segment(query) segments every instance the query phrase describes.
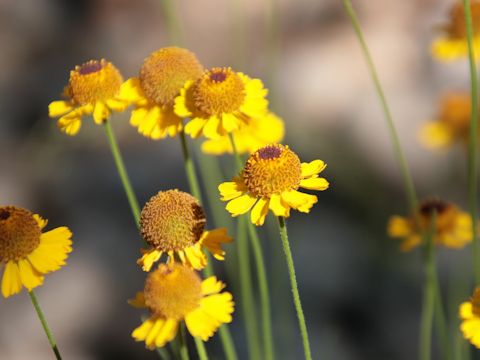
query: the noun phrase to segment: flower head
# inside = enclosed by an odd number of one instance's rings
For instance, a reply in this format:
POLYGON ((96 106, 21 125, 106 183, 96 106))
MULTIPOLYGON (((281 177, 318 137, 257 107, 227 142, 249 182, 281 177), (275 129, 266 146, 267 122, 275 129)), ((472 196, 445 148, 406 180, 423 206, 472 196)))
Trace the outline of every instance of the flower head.
POLYGON ((23 286, 29 291, 43 284, 45 274, 58 270, 64 265, 69 252, 71 252, 71 233, 68 228, 62 227, 43 233, 42 229, 46 226, 47 221, 25 209, 13 206, 2 206, 0 210, 0 265, 5 265, 2 281, 2 293, 5 298, 20 292, 23 286))
POLYGON ((301 187, 306 189, 324 191, 330 186, 326 179, 317 177, 319 173, 325 169, 326 165, 323 161, 317 160, 307 163, 302 163, 297 155, 287 146, 277 144, 265 146, 259 149, 249 157, 241 174, 230 182, 222 183, 219 187, 222 201, 229 201, 226 208, 234 217, 246 213, 251 209, 251 222, 258 226, 263 224, 269 209, 277 216, 289 217, 291 207, 302 212, 308 213, 317 200, 316 196, 297 191, 301 187))
POLYGON ((203 69, 195 54, 186 49, 175 47, 167 47, 155 51, 146 58, 140 70, 139 77, 127 80, 127 85, 135 95, 134 100, 135 108, 132 112, 130 123, 137 128, 139 133, 152 139, 160 139, 169 136, 173 137, 183 128, 182 119, 173 112, 173 101, 187 81, 194 81, 201 76, 203 69))
MULTIPOLYGON (((465 11, 462 2, 457 2, 452 7, 449 14, 449 21, 440 28, 443 30, 443 35, 439 37, 433 42, 431 50, 434 57, 440 60, 447 61, 456 60, 462 58, 466 58, 468 54, 467 33, 465 18, 465 11)), ((470 7, 472 18, 473 38, 474 52, 477 53, 480 49, 480 2, 473 0, 470 3, 470 7)))
POLYGON ((268 102, 265 98, 267 91, 259 79, 251 79, 246 75, 234 71, 230 68, 221 68, 217 67, 206 71, 197 81, 191 81, 187 82, 175 100, 175 113, 182 118, 192 118, 185 126, 185 132, 194 138, 198 138, 201 134, 210 139, 217 139, 248 124, 251 118, 264 118, 268 112, 268 102))
MULTIPOLYGON (((260 148, 269 144, 281 142, 284 136, 284 124, 282 120, 273 113, 270 113, 262 118, 251 118, 249 124, 232 133, 235 139, 236 148, 239 154, 247 153, 251 154, 260 148)), ((233 153, 230 139, 227 134, 217 139, 208 139, 203 142, 202 147, 202 151, 207 154, 218 155, 226 153, 233 153)))
POLYGON ((227 292, 220 292, 226 286, 213 276, 202 281, 198 274, 190 268, 176 263, 162 264, 155 270, 148 274, 143 292, 137 293, 136 298, 129 303, 135 307, 146 308, 150 311, 151 316, 132 332, 132 337, 137 341, 145 341, 147 348, 152 349, 163 346, 168 342, 175 338, 178 330, 179 322, 184 321, 191 335, 206 341, 210 338, 222 323, 228 323, 232 321, 232 314, 234 310, 232 295, 227 292))
POLYGON ((436 218, 434 238, 434 243, 452 248, 462 248, 472 240, 472 227, 471 218, 469 214, 463 211, 453 204, 436 199, 427 199, 420 204, 416 216, 412 215, 410 217, 392 216, 389 221, 387 229, 389 236, 396 238, 400 238, 402 242, 399 248, 403 251, 408 251, 418 246, 422 243, 422 233, 429 230, 431 226, 431 219, 433 212, 436 212, 436 218))
POLYGON ((54 101, 49 104, 49 116, 55 118, 59 117, 57 125, 61 131, 69 135, 73 135, 77 134, 81 126, 81 121, 83 116, 93 114, 94 121, 98 124, 103 124, 109 117, 112 111, 122 111, 127 108, 131 100, 132 93, 129 88, 124 85, 122 76, 116 67, 104 59, 99 60, 92 60, 76 67, 70 73, 70 77, 69 82, 64 91, 64 95, 68 100, 54 101))
POLYGON ((476 288, 472 297, 469 301, 462 303, 459 308, 459 315, 462 321, 460 327, 460 329, 463 334, 464 338, 470 341, 475 347, 480 349, 480 288, 476 288))
POLYGON ((437 120, 426 123, 422 128, 420 134, 420 138, 423 144, 430 148, 444 148, 453 145, 456 141, 466 145, 469 141, 471 109, 471 98, 469 94, 465 93, 448 93, 441 98, 437 120))
POLYGON ((140 229, 143 239, 150 245, 150 249, 146 250, 138 262, 145 271, 149 271, 155 262, 159 260, 163 253, 167 254, 172 262, 177 254, 181 262, 197 270, 205 267, 207 259, 202 248, 208 249, 217 260, 224 260, 225 254, 220 245, 233 241, 227 234, 225 227, 209 231, 205 231, 206 218, 203 209, 195 198, 189 194, 178 190, 168 190, 157 194, 148 201, 141 212, 140 229))

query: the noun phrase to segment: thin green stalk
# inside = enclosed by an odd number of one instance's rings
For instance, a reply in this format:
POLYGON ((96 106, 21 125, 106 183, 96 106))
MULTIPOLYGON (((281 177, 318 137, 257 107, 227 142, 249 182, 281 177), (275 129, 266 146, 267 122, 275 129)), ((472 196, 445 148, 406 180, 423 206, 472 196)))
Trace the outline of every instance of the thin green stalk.
POLYGON ((396 128, 381 84, 377 72, 376 68, 367 45, 356 14, 350 0, 343 0, 343 3, 351 21, 360 44, 370 72, 378 96, 383 110, 394 148, 395 153, 403 178, 406 193, 412 213, 415 214, 416 212, 418 200, 406 159, 402 149, 396 128))
POLYGON ((159 356, 162 360, 170 360, 171 358, 170 354, 166 348, 162 347, 161 348, 157 348, 156 351, 159 356))
POLYGON ((180 358, 183 360, 189 360, 189 355, 186 337, 185 325, 182 322, 180 325, 180 331, 178 335, 179 342, 180 348, 179 346, 180 358))
POLYGON ((166 30, 168 34, 169 38, 173 44, 177 45, 181 45, 183 42, 183 36, 182 31, 175 7, 179 2, 172 0, 160 0, 160 4, 161 4, 164 15, 164 20, 166 24, 166 30))
POLYGON ((473 259, 475 279, 475 284, 480 285, 480 259, 479 244, 477 232, 477 147, 478 125, 478 88, 477 73, 473 43, 473 31, 470 4, 470 0, 463 0, 465 19, 467 31, 467 38, 469 59, 470 71, 471 93, 471 110, 470 135, 468 157, 468 192, 470 213, 472 218, 473 250, 473 259))
POLYGON ((311 360, 312 358, 311 351, 305 319, 300 299, 296 277, 293 259, 289 243, 287 229, 285 219, 282 217, 277 217, 280 233, 281 238, 289 272, 290 280, 294 303, 300 328, 304 351, 306 360, 311 360))
POLYGON ((423 252, 425 273, 425 280, 420 331, 420 337, 419 360, 427 360, 431 359, 431 344, 433 323, 435 306, 435 299, 436 293, 435 284, 436 278, 434 237, 436 226, 436 210, 431 215, 431 222, 429 231, 425 234, 425 240, 423 252))
POLYGON ((270 299, 269 290, 263 252, 261 244, 256 230, 251 222, 247 220, 248 227, 250 238, 257 267, 259 288, 260 290, 260 297, 262 312, 262 326, 264 341, 264 359, 269 360, 273 360, 274 358, 273 336, 272 335, 271 318, 270 299))
POLYGON ((140 214, 140 209, 138 201, 134 192, 127 172, 119 149, 117 141, 110 123, 110 121, 106 121, 104 125, 107 137, 115 163, 119 175, 127 197, 136 225, 139 226, 140 214))
POLYGON ((435 258, 433 261, 433 283, 435 295, 435 317, 437 322, 437 326, 440 346, 442 350, 442 358, 445 360, 452 360, 452 350, 449 337, 445 311, 440 290, 437 267, 436 268, 435 258))
POLYGON ((57 360, 61 360, 62 358, 55 340, 53 335, 49 327, 45 317, 33 290, 28 292, 29 295, 32 303, 37 313, 39 319, 53 351, 57 360))
POLYGON ((241 304, 244 320, 245 318, 246 335, 248 350, 250 359, 261 359, 261 354, 258 330, 257 325, 257 318, 252 289, 253 288, 252 283, 251 268, 249 254, 249 244, 247 240, 245 218, 239 217, 237 224, 238 226, 237 231, 236 242, 239 261, 239 269, 241 293, 241 304))
MULTIPOLYGON (((182 154, 183 154, 185 170, 189 184, 190 189, 193 195, 202 203, 202 200, 199 182, 195 169, 194 163, 189 151, 184 131, 180 131, 180 137, 182 148, 182 154)), ((222 325, 219 329, 220 338, 227 360, 237 360, 237 357, 235 348, 230 331, 227 325, 222 325)), ((210 255, 207 253, 208 259, 207 264, 203 272, 206 277, 214 276, 214 272, 210 255)))
POLYGON ((195 344, 197 349, 198 357, 199 355, 199 360, 208 360, 208 356, 205 348, 204 343, 200 338, 196 337, 194 337, 195 344))

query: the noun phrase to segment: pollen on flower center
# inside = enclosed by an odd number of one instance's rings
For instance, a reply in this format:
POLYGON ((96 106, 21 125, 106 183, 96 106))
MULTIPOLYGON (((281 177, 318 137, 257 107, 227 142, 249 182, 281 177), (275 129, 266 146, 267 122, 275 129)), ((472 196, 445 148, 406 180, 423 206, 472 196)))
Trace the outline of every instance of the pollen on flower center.
POLYGON ((286 146, 280 145, 269 145, 258 150, 249 157, 243 171, 243 177, 246 185, 250 193, 255 196, 265 197, 269 197, 273 194, 279 194, 285 191, 294 190, 299 188, 301 177, 301 162, 297 155, 286 146))
POLYGON ((230 113, 238 110, 245 98, 245 88, 244 83, 240 76, 230 68, 213 68, 205 73, 196 83, 193 92, 193 97, 195 102, 195 106, 208 115, 219 115, 223 113, 230 113))
POLYGON ((162 264, 154 271, 149 274, 146 280, 144 292, 145 302, 146 305, 154 315, 164 318, 181 319, 187 314, 199 306, 199 303, 202 296, 201 287, 201 280, 195 271, 185 266, 174 263, 168 265, 162 264))
POLYGON ((174 47, 167 47, 154 52, 150 56, 145 59, 140 71, 140 78, 141 86, 145 94, 150 100, 159 105, 170 105, 181 89, 187 81, 191 80, 195 81, 202 75, 203 68, 194 53, 182 48, 174 47))
MULTIPOLYGON (((448 34, 453 38, 465 39, 467 35, 465 19, 465 14, 463 4, 459 2, 453 6, 450 15, 450 23, 447 28, 448 34)), ((470 7, 472 19, 472 23, 473 31, 474 35, 480 35, 480 3, 476 2, 470 3, 470 7)))
POLYGON ((104 59, 100 60, 92 60, 76 67, 70 73, 70 78, 68 88, 68 92, 72 97, 74 101, 81 105, 92 104, 98 101, 105 101, 117 95, 120 89, 123 79, 119 71, 113 64, 104 59))
POLYGON ((176 190, 169 190, 164 192, 160 192, 151 198, 142 209, 140 223, 140 230, 145 241, 155 248, 161 251, 179 251, 195 244, 200 238, 204 231, 206 220, 203 209, 195 198, 187 193, 176 190))
POLYGON ((41 231, 33 215, 30 211, 12 206, 0 207, 0 262, 6 262, 12 260, 18 260, 24 258, 34 250, 39 245, 40 239, 41 231))

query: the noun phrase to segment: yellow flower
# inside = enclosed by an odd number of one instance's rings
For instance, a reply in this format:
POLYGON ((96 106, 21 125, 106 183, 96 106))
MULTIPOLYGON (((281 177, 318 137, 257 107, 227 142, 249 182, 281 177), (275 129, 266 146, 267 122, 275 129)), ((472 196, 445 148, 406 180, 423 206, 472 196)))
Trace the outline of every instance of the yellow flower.
POLYGON ((223 323, 231 323, 234 304, 232 296, 229 292, 220 292, 226 285, 217 280, 215 276, 210 277, 202 281, 196 272, 189 268, 178 264, 161 264, 156 270, 148 274, 143 292, 137 293, 136 298, 130 301, 131 306, 142 308, 147 308, 152 315, 132 332, 132 337, 137 341, 145 341, 147 348, 152 350, 158 347, 162 347, 176 336, 180 322, 184 320, 188 330, 192 336, 201 338, 203 341, 207 341, 223 323))
POLYGON ((269 209, 277 216, 288 217, 292 208, 307 214, 317 201, 317 196, 296 191, 301 187, 306 189, 324 191, 330 186, 326 179, 317 176, 325 169, 326 165, 322 160, 315 160, 309 163, 301 163, 297 155, 286 146, 277 144, 263 147, 250 156, 240 176, 234 178, 232 182, 225 182, 218 186, 223 201, 229 201, 226 208, 234 217, 246 213, 251 209, 251 222, 258 226, 263 225, 264 221, 269 209))
MULTIPOLYGON (((451 9, 448 23, 442 26, 444 34, 436 39, 432 44, 431 50, 434 57, 443 61, 451 61, 468 57, 467 33, 466 28, 464 8, 462 2, 457 2, 451 9)), ((474 51, 477 55, 480 51, 480 3, 477 1, 471 1, 470 6, 472 18, 473 32, 473 41, 474 51)))
POLYGON ((422 241, 422 233, 430 229, 431 214, 436 210, 436 228, 434 236, 434 243, 452 248, 462 248, 472 240, 472 227, 471 218, 468 213, 463 211, 456 206, 450 203, 435 199, 424 200, 419 206, 418 211, 418 226, 413 215, 409 217, 393 216, 390 218, 387 229, 389 236, 396 238, 400 238, 402 242, 399 248, 403 251, 408 251, 420 245, 422 241))
POLYGON ((232 238, 228 236, 225 227, 209 231, 204 231, 206 220, 203 209, 195 198, 187 193, 176 190, 169 190, 164 192, 160 192, 148 201, 141 212, 140 229, 143 238, 152 248, 143 251, 143 256, 137 261, 144 271, 149 271, 155 262, 159 260, 164 252, 168 255, 170 261, 174 261, 176 254, 182 263, 198 270, 203 269, 206 265, 207 259, 203 249, 208 249, 217 260, 224 260, 225 254, 221 247, 222 244, 231 242, 232 238))
POLYGON ((465 93, 448 93, 443 96, 440 103, 440 107, 438 117, 435 121, 431 121, 427 123, 421 128, 420 135, 420 139, 424 145, 430 148, 445 148, 452 145, 456 142, 464 144, 468 144, 469 137, 471 109, 471 98, 469 94, 465 93))
POLYGON ((119 71, 113 64, 104 59, 100 60, 92 60, 76 67, 70 73, 70 78, 68 86, 65 89, 63 94, 68 100, 53 101, 49 105, 49 116, 53 118, 59 117, 57 125, 61 131, 69 135, 73 135, 77 134, 81 126, 81 121, 83 116, 93 114, 93 118, 96 124, 102 125, 109 117, 112 111, 124 111, 130 103, 132 94, 131 90, 122 83, 123 79, 119 71))
POLYGON ((195 139, 203 133, 206 138, 216 139, 238 129, 249 122, 251 118, 261 118, 267 115, 268 111, 267 91, 260 80, 250 78, 242 73, 235 72, 230 68, 212 68, 204 73, 202 77, 196 81, 188 81, 180 92, 180 94, 175 100, 174 110, 177 115, 183 118, 192 118, 185 126, 185 132, 195 139))
MULTIPOLYGON (((232 133, 235 139, 235 144, 239 154, 247 153, 251 154, 260 148, 269 144, 281 142, 284 136, 284 124, 282 120, 273 113, 270 113, 262 118, 252 118, 249 123, 249 124, 232 133)), ((226 153, 233 153, 233 151, 229 136, 225 135, 217 139, 209 139, 203 142, 202 147, 202 151, 207 154, 220 155, 226 153)))
POLYGON ((134 100, 135 108, 132 112, 130 123, 137 128, 140 134, 155 140, 169 136, 174 137, 183 128, 182 119, 174 113, 173 108, 174 99, 186 82, 190 80, 194 81, 202 75, 203 68, 194 54, 188 50, 176 47, 168 47, 155 51, 145 59, 140 71, 139 78, 132 78, 127 81, 127 85, 135 95, 134 100))
POLYGON ((25 287, 29 291, 43 284, 45 274, 58 270, 64 265, 68 254, 72 251, 71 232, 67 227, 61 227, 42 233, 47 221, 27 210, 13 206, 0 207, 0 265, 5 265, 2 281, 2 293, 5 298, 18 293, 25 287))
POLYGON ((476 288, 472 297, 469 301, 462 303, 459 308, 459 315, 462 321, 460 328, 462 332, 465 339, 469 340, 471 344, 480 349, 480 288, 476 288))

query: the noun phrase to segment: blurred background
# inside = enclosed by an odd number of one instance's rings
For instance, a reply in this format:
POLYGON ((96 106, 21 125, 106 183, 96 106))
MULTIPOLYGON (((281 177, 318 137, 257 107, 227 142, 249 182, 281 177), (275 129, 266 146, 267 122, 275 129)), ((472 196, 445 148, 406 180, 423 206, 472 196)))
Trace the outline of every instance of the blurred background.
MULTIPOLYGON (((294 212, 288 223, 301 294, 315 359, 412 359, 417 355, 423 276, 420 252, 399 253, 398 242, 386 236, 386 222, 391 214, 407 214, 407 204, 400 175, 381 109, 354 33, 340 1, 288 0, 172 0, 177 20, 166 9, 164 0, 99 0, 93 1, 1 0, 0 11, 0 203, 25 207, 49 219, 49 228, 66 225, 74 232, 74 249, 65 268, 49 276, 37 293, 65 359, 154 359, 158 357, 131 338, 130 333, 140 322, 140 313, 125 302, 143 287, 144 275, 136 265, 140 241, 102 128, 85 118, 80 134, 72 138, 60 133, 48 115, 48 103, 57 99, 68 80, 69 69, 90 59, 106 58, 114 63, 126 78, 136 76, 143 59, 157 48, 179 44, 195 52, 206 67, 229 66, 263 80, 270 89, 271 108, 285 120, 287 135, 285 140, 306 162, 319 158, 329 164, 324 176, 332 183, 308 216, 294 212)), ((428 49, 453 0, 379 1, 356 0, 354 4, 379 71, 420 197, 438 196, 466 207, 466 154, 461 146, 444 152, 430 152, 417 142, 420 125, 436 116, 438 97, 448 90, 469 90, 467 61, 447 65, 434 62, 428 49)), ((138 135, 125 114, 115 115, 112 121, 132 181, 141 205, 158 191, 173 188, 188 190, 178 138, 155 142, 138 135)), ((301 359, 302 349, 292 302, 281 243, 273 225, 260 229, 267 259, 272 295, 277 359, 301 359)), ((26 293, 0 300, 0 359, 51 359, 51 351, 26 293)), ((470 248, 458 251, 439 249, 438 258, 442 289, 452 329, 452 344, 468 347, 458 333, 456 309, 460 301, 468 298, 471 290, 471 261, 470 248)), ((247 359, 241 309, 238 305, 232 329, 240 359, 247 359)), ((218 200, 209 207, 209 227, 232 225, 218 200)), ((236 272, 227 255, 228 273, 223 264, 215 263, 219 276, 229 283, 229 290, 237 294, 236 272)), ((212 358, 221 359, 223 355, 217 336, 207 345, 212 358)), ((225 179, 233 175, 231 157, 221 158, 225 179)), ((208 172, 213 162, 198 155, 196 163, 208 172)), ((199 142, 190 141, 190 146, 198 150, 199 142)), ((207 184, 212 193, 218 184, 207 184)))

